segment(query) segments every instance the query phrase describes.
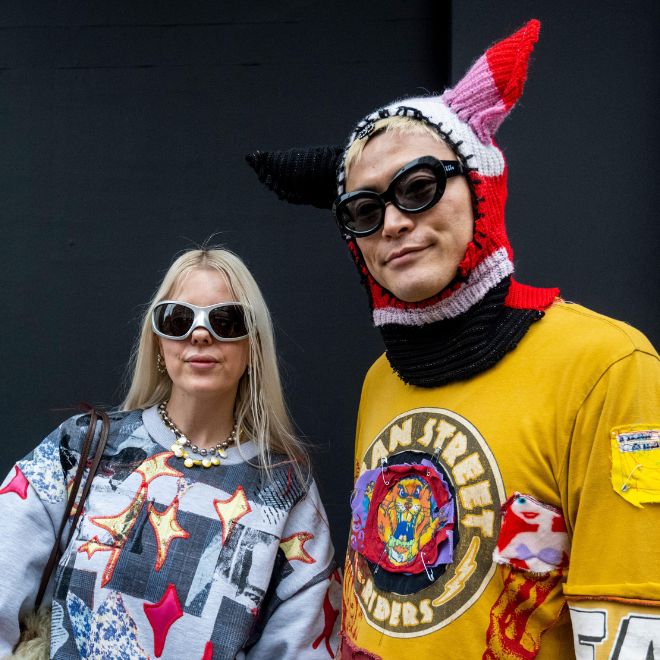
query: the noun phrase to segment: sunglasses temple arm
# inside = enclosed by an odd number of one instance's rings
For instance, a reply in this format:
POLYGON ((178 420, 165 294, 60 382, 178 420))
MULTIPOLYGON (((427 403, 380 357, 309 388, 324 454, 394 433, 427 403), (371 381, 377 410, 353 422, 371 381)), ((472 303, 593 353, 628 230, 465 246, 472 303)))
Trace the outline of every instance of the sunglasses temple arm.
POLYGON ((460 161, 456 160, 451 161, 443 160, 441 162, 445 170, 446 176, 448 178, 456 176, 462 175, 465 171, 460 161))

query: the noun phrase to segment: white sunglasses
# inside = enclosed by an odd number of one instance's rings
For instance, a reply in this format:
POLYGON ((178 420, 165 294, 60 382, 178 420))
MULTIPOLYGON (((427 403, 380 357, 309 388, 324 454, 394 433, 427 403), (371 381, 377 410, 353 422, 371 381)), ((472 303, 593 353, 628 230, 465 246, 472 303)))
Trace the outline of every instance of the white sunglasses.
POLYGON ((164 338, 175 340, 184 340, 190 336, 195 328, 204 327, 217 341, 236 341, 246 338, 249 334, 246 323, 245 314, 249 307, 241 302, 225 302, 203 307, 199 307, 185 302, 170 300, 158 302, 152 313, 152 328, 154 333, 164 338))

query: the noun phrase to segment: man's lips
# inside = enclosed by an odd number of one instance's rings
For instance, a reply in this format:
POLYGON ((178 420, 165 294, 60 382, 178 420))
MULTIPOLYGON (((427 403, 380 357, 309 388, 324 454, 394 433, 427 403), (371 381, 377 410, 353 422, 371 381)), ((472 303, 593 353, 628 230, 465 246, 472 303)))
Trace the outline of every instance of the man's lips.
POLYGON ((426 245, 421 246, 409 246, 403 247, 388 254, 384 261, 385 264, 388 264, 392 262, 402 258, 409 254, 420 252, 426 249, 426 245))

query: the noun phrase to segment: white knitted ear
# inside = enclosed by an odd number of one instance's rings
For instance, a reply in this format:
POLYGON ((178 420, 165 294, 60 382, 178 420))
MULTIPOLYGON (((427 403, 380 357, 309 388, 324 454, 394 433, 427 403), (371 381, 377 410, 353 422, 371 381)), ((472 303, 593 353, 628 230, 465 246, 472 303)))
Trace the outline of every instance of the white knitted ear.
MULTIPOLYGON (((497 146, 491 142, 484 144, 477 135, 470 125, 460 119, 455 112, 446 105, 443 98, 438 96, 407 99, 401 103, 408 104, 417 109, 422 115, 425 120, 434 125, 440 133, 448 136, 447 140, 455 151, 465 159, 469 159, 469 165, 485 176, 497 176, 503 173, 505 165, 503 154, 497 146)), ((394 104, 386 108, 392 114, 396 114, 400 104, 394 104)))
POLYGON ((493 136, 521 95, 525 83, 530 55, 538 38, 540 27, 539 21, 534 19, 529 21, 525 26, 512 35, 489 48, 474 64, 454 88, 446 91, 442 97, 443 102, 454 111, 461 120, 469 124, 483 144, 491 144, 493 136))

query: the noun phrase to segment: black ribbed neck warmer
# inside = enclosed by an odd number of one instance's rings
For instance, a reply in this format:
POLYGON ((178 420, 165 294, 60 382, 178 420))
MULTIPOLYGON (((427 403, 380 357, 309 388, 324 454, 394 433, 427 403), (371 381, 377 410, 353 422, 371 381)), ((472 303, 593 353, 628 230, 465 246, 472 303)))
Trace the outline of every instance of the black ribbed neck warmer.
POLYGON ((380 329, 386 348, 386 355, 393 369, 405 383, 422 387, 434 387, 470 378, 488 369, 495 364, 518 344, 533 322, 538 320, 544 315, 541 311, 505 307, 504 303, 510 284, 510 278, 506 278, 486 294, 482 301, 458 317, 422 326, 383 325, 380 329))

